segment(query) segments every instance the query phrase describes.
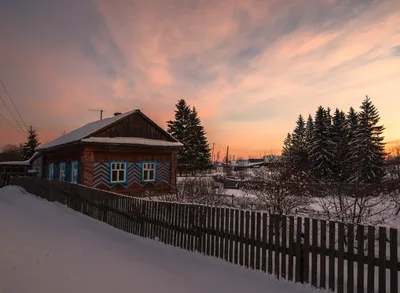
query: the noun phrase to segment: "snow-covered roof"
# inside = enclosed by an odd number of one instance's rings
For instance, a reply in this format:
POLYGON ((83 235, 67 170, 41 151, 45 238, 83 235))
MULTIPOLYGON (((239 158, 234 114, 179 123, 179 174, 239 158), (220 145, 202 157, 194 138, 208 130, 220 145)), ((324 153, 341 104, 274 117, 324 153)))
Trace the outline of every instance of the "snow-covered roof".
POLYGON ((78 141, 89 135, 106 127, 119 120, 124 118, 129 115, 137 111, 138 110, 134 110, 109 118, 107 118, 90 123, 82 127, 72 131, 46 144, 40 145, 36 150, 41 150, 50 148, 70 143, 78 141))
POLYGON ((149 146, 172 147, 179 147, 183 146, 183 144, 179 142, 174 142, 161 140, 151 139, 136 137, 112 137, 114 138, 106 137, 91 137, 83 139, 80 141, 86 143, 111 144, 117 144, 134 145, 149 146))
POLYGON ((6 165, 23 166, 28 166, 30 165, 32 160, 36 158, 39 154, 39 152, 35 152, 31 158, 27 160, 23 161, 8 161, 0 162, 0 165, 6 165))
POLYGON ((30 158, 29 160, 23 161, 10 161, 0 162, 0 165, 6 165, 23 166, 29 166, 30 164, 30 158))

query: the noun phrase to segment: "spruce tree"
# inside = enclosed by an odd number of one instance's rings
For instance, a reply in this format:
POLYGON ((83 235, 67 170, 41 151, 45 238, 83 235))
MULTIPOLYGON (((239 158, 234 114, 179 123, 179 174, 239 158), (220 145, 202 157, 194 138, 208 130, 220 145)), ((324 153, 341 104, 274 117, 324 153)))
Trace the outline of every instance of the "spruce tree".
POLYGON ((332 180, 333 170, 333 146, 334 144, 331 139, 331 128, 329 116, 329 112, 325 110, 321 105, 317 111, 315 116, 314 123, 314 129, 312 139, 312 143, 310 147, 310 158, 312 173, 315 177, 329 181, 332 180))
POLYGON ((176 105, 175 116, 174 120, 167 121, 168 126, 167 131, 176 139, 180 142, 183 143, 183 147, 179 150, 177 160, 178 158, 178 167, 182 169, 186 169, 186 167, 189 163, 188 158, 188 148, 187 144, 188 134, 188 130, 189 116, 191 111, 189 107, 184 99, 180 99, 176 105))
POLYGON ((354 148, 354 155, 357 160, 357 169, 352 178, 354 182, 365 183, 380 183, 384 175, 385 156, 384 145, 383 141, 384 137, 382 136, 384 128, 383 126, 378 125, 380 118, 378 111, 367 95, 360 108, 362 110, 359 112, 358 125, 353 142, 354 148))
POLYGON ((295 170, 304 171, 308 169, 308 156, 306 136, 306 130, 304 118, 300 114, 296 123, 296 127, 293 132, 292 137, 292 154, 294 166, 295 170))
POLYGON ((348 150, 345 157, 345 167, 346 173, 345 177, 347 178, 346 181, 351 182, 355 178, 357 170, 358 154, 358 149, 355 134, 358 128, 358 114, 352 106, 346 116, 346 140, 348 144, 348 150))
POLYGON ((28 130, 28 139, 26 143, 25 144, 21 146, 20 153, 21 151, 21 157, 23 160, 27 160, 31 158, 35 152, 36 147, 40 145, 39 139, 35 129, 30 125, 29 129, 28 130))
POLYGON ((282 156, 286 159, 284 160, 290 161, 292 156, 291 154, 292 150, 292 137, 290 133, 288 133, 283 143, 283 145, 282 156))
POLYGON ((346 136, 346 116, 344 112, 336 108, 334 115, 332 119, 332 126, 331 131, 334 150, 333 148, 333 156, 334 170, 333 168, 334 176, 334 180, 338 182, 344 182, 346 178, 346 166, 345 162, 348 151, 348 142, 346 136))
POLYGON ((312 138, 314 126, 314 122, 312 117, 313 116, 309 115, 306 124, 306 142, 307 148, 308 150, 312 142, 312 138))
POLYGON ((186 140, 187 154, 187 158, 189 163, 192 170, 204 170, 208 169, 212 167, 211 156, 211 150, 209 146, 204 128, 201 124, 201 121, 198 115, 198 112, 194 106, 189 115, 188 128, 188 135, 186 140))

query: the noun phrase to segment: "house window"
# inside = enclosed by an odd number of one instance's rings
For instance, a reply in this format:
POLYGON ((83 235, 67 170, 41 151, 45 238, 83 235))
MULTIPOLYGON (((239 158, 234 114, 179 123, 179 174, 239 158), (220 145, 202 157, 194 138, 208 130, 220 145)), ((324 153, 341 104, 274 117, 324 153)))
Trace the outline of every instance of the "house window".
POLYGON ((113 183, 125 183, 126 181, 126 163, 122 162, 112 162, 111 165, 111 178, 110 182, 113 183))
POLYGON ((73 163, 72 161, 71 168, 71 183, 78 183, 78 163, 79 162, 75 161, 73 163))
POLYGON ((53 179, 54 175, 54 164, 49 164, 49 166, 48 179, 51 179, 49 180, 53 179))
POLYGON ((66 164, 64 163, 60 163, 59 175, 60 181, 65 181, 65 174, 66 164))
POLYGON ((143 163, 142 168, 142 177, 144 182, 151 182, 155 181, 156 165, 155 163, 143 163))

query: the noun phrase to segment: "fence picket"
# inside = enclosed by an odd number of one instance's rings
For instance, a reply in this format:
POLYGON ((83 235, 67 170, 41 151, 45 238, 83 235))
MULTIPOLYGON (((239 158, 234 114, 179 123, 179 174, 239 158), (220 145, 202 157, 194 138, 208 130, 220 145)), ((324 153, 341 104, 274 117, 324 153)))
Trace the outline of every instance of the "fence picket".
POLYGON ((269 221, 268 222, 268 273, 271 274, 272 274, 273 262, 273 258, 272 260, 273 254, 273 235, 274 231, 273 226, 273 217, 270 213, 268 216, 269 221))
POLYGON ((348 254, 347 265, 347 293, 353 293, 354 291, 354 255, 353 257, 354 251, 354 225, 352 224, 348 224, 347 227, 348 231, 347 235, 348 243, 347 250, 348 254))
POLYGON ((221 208, 220 221, 220 241, 219 245, 220 245, 219 249, 220 253, 219 257, 222 259, 224 259, 224 253, 225 255, 224 246, 224 242, 225 236, 224 238, 225 216, 225 208, 221 208))
POLYGON ((211 216, 211 243, 210 243, 211 248, 210 255, 215 256, 216 256, 215 252, 216 236, 216 222, 215 224, 216 218, 216 208, 214 207, 212 207, 211 214, 212 218, 211 216))
POLYGON ((390 231, 390 292, 393 293, 398 293, 399 291, 399 283, 398 276, 399 276, 397 267, 398 265, 398 230, 394 228, 391 228, 390 231))
POLYGON ((337 289, 338 293, 343 293, 344 291, 344 241, 344 223, 339 221, 338 226, 338 262, 337 285, 337 289))
POLYGON ((379 277, 379 288, 378 292, 381 293, 386 293, 386 228, 384 227, 379 227, 379 259, 378 263, 379 277))
POLYGON ((240 244, 239 251, 240 249, 239 258, 239 263, 242 267, 244 264, 244 212, 242 209, 240 212, 240 244))
POLYGON ((211 207, 207 207, 207 214, 206 231, 206 255, 211 255, 211 246, 212 240, 211 231, 212 213, 212 209, 211 207))
POLYGON ((304 269, 304 278, 303 280, 305 283, 309 283, 309 257, 310 237, 310 220, 309 218, 305 218, 304 221, 304 249, 303 253, 304 269))
MULTIPOLYGON (((230 233, 229 240, 229 262, 232 263, 234 262, 234 242, 238 243, 237 242, 236 238, 233 237, 237 234, 236 233, 234 234, 234 223, 236 210, 230 209, 230 214, 229 225, 230 223, 229 232, 230 233)), ((236 227, 235 228, 236 230, 236 227)))
POLYGON ((239 252, 239 242, 240 244, 239 235, 239 210, 235 210, 234 216, 235 218, 234 231, 235 229, 234 252, 234 263, 237 264, 238 264, 239 252))
POLYGON ((225 260, 228 261, 229 261, 229 254, 230 234, 231 236, 229 229, 229 221, 230 217, 229 217, 231 210, 227 208, 225 210, 225 229, 224 246, 224 252, 225 260))
POLYGON ((189 231, 189 226, 190 218, 189 220, 190 214, 189 205, 185 204, 183 205, 182 206, 183 210, 181 214, 182 214, 182 235, 181 239, 182 243, 182 248, 186 250, 188 250, 190 234, 191 234, 189 231))
POLYGON ((194 245, 194 236, 195 227, 194 229, 195 217, 195 209, 194 211, 195 206, 191 205, 188 205, 186 206, 187 210, 187 231, 188 231, 186 239, 186 249, 190 251, 193 251, 194 245))
POLYGON ((186 234, 187 234, 185 230, 186 223, 185 210, 188 210, 186 209, 185 208, 185 204, 179 204, 179 211, 180 209, 179 216, 178 224, 179 230, 179 247, 183 249, 185 249, 185 245, 184 240, 186 240, 186 234))
POLYGON ((280 278, 280 260, 279 256, 280 240, 280 222, 281 218, 279 215, 275 215, 274 217, 275 233, 275 239, 274 243, 275 247, 275 256, 274 254, 275 262, 275 267, 274 265, 275 270, 275 274, 278 279, 280 278))
POLYGON ((218 206, 216 209, 216 222, 215 229, 216 233, 215 248, 215 255, 218 259, 220 256, 220 226, 221 214, 221 210, 218 206))
POLYGON ((375 265, 374 267, 375 247, 375 227, 373 226, 368 226, 368 279, 367 292, 369 293, 373 293, 374 291, 375 265))
POLYGON ((357 228, 357 280, 357 293, 364 293, 364 238, 364 234, 365 230, 363 225, 358 225, 357 228))
POLYGON ((286 268, 287 268, 286 264, 287 244, 287 234, 286 236, 287 230, 287 217, 285 216, 283 216, 281 220, 281 228, 282 232, 281 234, 282 236, 281 241, 282 239, 282 244, 281 265, 281 274, 282 278, 286 278, 286 268))
POLYGON ((261 214, 262 213, 258 212, 256 214, 256 262, 255 266, 256 270, 260 270, 260 263, 261 245, 261 214))
POLYGON ((311 266, 311 285, 315 287, 317 287, 317 257, 318 237, 318 220, 314 219, 312 221, 312 247, 311 251, 312 255, 311 266))
POLYGON ((293 281, 294 273, 293 275, 294 267, 294 257, 295 253, 294 238, 294 233, 295 235, 294 228, 294 218, 295 217, 291 216, 289 218, 289 249, 288 264, 288 279, 289 281, 293 281))
POLYGON ((262 252, 261 270, 264 272, 268 271, 267 270, 267 224, 268 226, 267 219, 268 221, 267 215, 266 213, 262 213, 262 252))
POLYGON ((295 251, 296 255, 296 262, 295 281, 298 282, 303 282, 303 274, 302 253, 302 218, 299 217, 297 218, 296 235, 295 251))
POLYGON ((247 210, 245 213, 245 267, 249 268, 249 257, 250 235, 250 211, 247 210))
POLYGON ((336 227, 335 222, 331 221, 329 221, 329 288, 331 291, 335 291, 335 254, 334 256, 335 250, 335 231, 336 227))
POLYGON ((250 266, 254 271, 255 267, 255 238, 256 240, 255 233, 255 222, 256 214, 253 210, 251 213, 251 219, 250 232, 251 236, 250 245, 250 266))
POLYGON ((175 247, 177 247, 179 243, 178 230, 178 220, 179 208, 179 204, 175 203, 173 205, 174 212, 173 221, 173 242, 175 247))

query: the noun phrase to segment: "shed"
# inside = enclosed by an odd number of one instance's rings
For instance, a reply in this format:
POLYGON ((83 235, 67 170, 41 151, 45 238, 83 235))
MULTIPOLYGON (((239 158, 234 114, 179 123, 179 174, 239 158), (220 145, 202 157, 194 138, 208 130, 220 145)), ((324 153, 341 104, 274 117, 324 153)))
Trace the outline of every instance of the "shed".
POLYGON ((126 113, 116 113, 114 117, 108 118, 90 123, 37 148, 42 156, 43 176, 48 179, 70 182, 124 194, 138 196, 147 191, 158 193, 169 192, 176 184, 177 151, 183 145, 139 110, 134 110, 126 113))
POLYGON ((0 162, 0 187, 1 187, 10 183, 10 179, 13 177, 20 176, 27 176, 27 175, 31 176, 33 175, 29 175, 31 167, 33 163, 38 161, 39 154, 37 151, 30 159, 23 161, 6 161, 0 162))

